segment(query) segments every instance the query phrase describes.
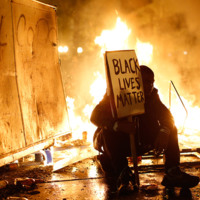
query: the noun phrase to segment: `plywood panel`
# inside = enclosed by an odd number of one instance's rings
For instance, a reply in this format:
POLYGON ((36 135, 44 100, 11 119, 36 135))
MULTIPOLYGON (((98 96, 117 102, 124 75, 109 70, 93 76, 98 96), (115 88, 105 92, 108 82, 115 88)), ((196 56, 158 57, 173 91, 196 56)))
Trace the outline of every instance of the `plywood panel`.
POLYGON ((0 7, 0 111, 1 109, 0 116, 0 156, 5 154, 16 150, 21 148, 25 146, 24 134, 20 109, 17 86, 16 77, 15 63, 14 58, 13 37, 12 30, 12 21, 10 1, 6 0, 1 0, 0 7))
POLYGON ((57 28, 55 11, 52 7, 48 7, 38 3, 29 0, 25 1, 26 0, 21 1, 13 0, 12 6, 13 16, 13 23, 15 43, 15 49, 16 67, 17 69, 19 93, 21 105, 27 145, 32 144, 38 141, 52 137, 61 132, 68 132, 70 131, 66 106, 63 90, 59 65, 58 61, 57 42, 57 28))

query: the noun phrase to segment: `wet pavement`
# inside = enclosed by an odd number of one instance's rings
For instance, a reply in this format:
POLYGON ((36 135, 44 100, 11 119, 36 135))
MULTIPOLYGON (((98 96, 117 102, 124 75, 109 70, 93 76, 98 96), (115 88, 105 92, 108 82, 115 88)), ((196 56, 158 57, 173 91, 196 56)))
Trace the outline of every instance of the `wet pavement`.
MULTIPOLYGON (((175 188, 175 191, 166 191, 164 187, 160 183, 162 179, 164 173, 162 164, 159 165, 159 160, 156 161, 156 167, 151 165, 148 168, 141 165, 139 172, 140 182, 140 190, 128 194, 120 195, 113 190, 114 185, 111 179, 106 179, 96 159, 96 155, 67 166, 57 171, 53 171, 53 167, 50 172, 49 170, 52 166, 36 166, 34 167, 36 171, 33 173, 30 171, 24 175, 27 176, 29 175, 33 178, 40 178, 45 180, 44 183, 37 183, 35 187, 31 189, 27 190, 22 190, 13 192, 11 196, 23 197, 32 200, 94 200, 121 199, 125 200, 134 199, 150 199, 154 200, 165 199, 194 199, 192 200, 200 199, 200 184, 190 190, 180 190, 179 188, 175 188), (38 167, 40 167, 40 171, 37 172, 38 167), (153 187, 146 187, 148 186, 155 186, 153 187)), ((188 160, 187 164, 182 166, 186 172, 191 174, 200 176, 200 166, 198 163, 192 164, 193 158, 187 158, 188 160)), ((146 165, 154 163, 151 159, 147 159, 142 162, 146 165)), ((14 177, 20 175, 14 173, 14 170, 8 175, 5 174, 5 178, 10 176, 14 177)), ((17 169, 15 169, 20 171, 20 167, 17 169)), ((23 176, 23 172, 22 174, 20 176, 23 176)))

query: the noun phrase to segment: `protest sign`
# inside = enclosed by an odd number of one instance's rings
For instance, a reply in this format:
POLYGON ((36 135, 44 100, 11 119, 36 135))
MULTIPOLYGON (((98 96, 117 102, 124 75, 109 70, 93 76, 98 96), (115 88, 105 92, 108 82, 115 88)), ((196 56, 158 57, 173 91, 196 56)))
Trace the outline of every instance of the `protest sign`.
POLYGON ((118 51, 105 51, 105 63, 106 73, 107 87, 108 95, 111 96, 111 103, 113 114, 115 118, 120 118, 144 113, 144 105, 145 99, 144 95, 142 79, 141 74, 140 67, 134 50, 122 50, 118 51))

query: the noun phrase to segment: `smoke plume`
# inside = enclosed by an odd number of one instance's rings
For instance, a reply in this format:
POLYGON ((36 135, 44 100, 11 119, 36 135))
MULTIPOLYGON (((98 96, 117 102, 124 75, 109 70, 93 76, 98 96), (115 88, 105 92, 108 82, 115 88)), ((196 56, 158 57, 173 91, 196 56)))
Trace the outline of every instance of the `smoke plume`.
POLYGON ((64 85, 66 95, 71 96, 77 100, 81 110, 84 104, 91 100, 89 96, 89 87, 95 79, 93 72, 100 71, 104 76, 104 67, 103 58, 99 57, 100 47, 94 44, 95 37, 100 35, 103 29, 112 29, 115 24, 117 16, 121 17, 127 24, 132 31, 130 38, 130 47, 134 49, 137 38, 144 42, 149 42, 154 46, 152 62, 148 65, 154 70, 156 77, 156 85, 164 96, 168 96, 169 81, 172 80, 175 84, 181 96, 184 96, 184 98, 193 100, 195 105, 200 105, 200 88, 199 79, 200 75, 199 64, 200 34, 199 13, 200 4, 199 0, 141 0, 142 1, 130 0, 125 1, 121 0, 73 0, 69 1, 55 0, 48 1, 43 0, 43 2, 52 4, 57 6, 58 26, 58 41, 59 45, 69 45, 69 51, 67 55, 61 55, 61 66, 64 85), (81 45, 84 51, 80 56, 75 50, 81 45))

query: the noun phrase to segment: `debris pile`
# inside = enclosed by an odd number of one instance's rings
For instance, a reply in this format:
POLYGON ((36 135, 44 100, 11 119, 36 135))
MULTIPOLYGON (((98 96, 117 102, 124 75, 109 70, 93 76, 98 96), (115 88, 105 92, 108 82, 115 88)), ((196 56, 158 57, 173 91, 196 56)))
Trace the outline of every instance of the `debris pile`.
POLYGON ((17 168, 17 170, 10 170, 9 168, 1 167, 0 170, 1 175, 0 178, 0 199, 12 199, 19 194, 34 194, 38 192, 39 191, 35 191, 36 188, 37 190, 38 184, 46 182, 51 178, 52 174, 52 166, 24 166, 22 167, 17 168))

